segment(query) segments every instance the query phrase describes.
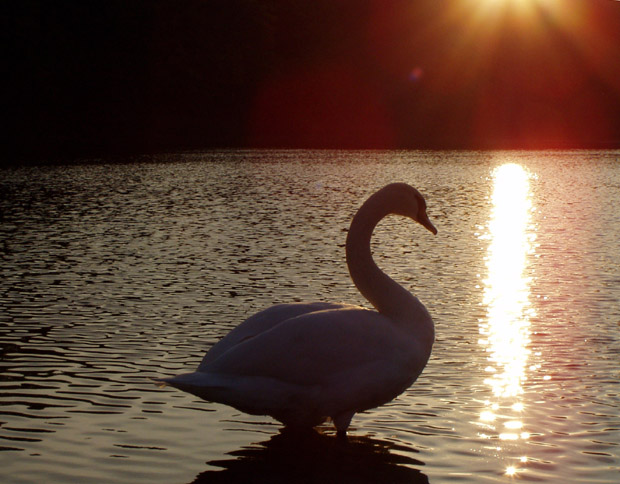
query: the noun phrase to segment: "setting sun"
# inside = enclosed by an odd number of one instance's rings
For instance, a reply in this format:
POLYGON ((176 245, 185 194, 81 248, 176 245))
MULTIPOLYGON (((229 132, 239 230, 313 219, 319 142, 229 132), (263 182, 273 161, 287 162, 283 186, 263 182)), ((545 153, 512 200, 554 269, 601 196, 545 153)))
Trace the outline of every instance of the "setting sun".
POLYGON ((505 7, 518 8, 522 9, 529 8, 534 4, 545 0, 480 0, 478 3, 483 6, 485 6, 488 8, 501 8, 505 7))
POLYGON ((472 135, 475 142, 481 141, 492 146, 507 139, 514 140, 518 146, 535 147, 570 144, 579 139, 608 139, 614 129, 614 121, 607 104, 594 100, 596 91, 587 86, 595 79, 602 89, 617 91, 616 84, 620 75, 619 64, 611 61, 613 47, 603 28, 605 19, 595 13, 587 1, 533 0, 454 0, 445 11, 442 29, 455 32, 453 41, 446 51, 437 75, 441 76, 441 83, 435 83, 444 98, 454 91, 457 99, 462 99, 466 92, 472 107, 472 135), (576 115, 583 110, 585 115, 576 115))
POLYGON ((557 9, 561 8, 559 0, 476 0, 478 1, 468 0, 471 4, 476 3, 476 8, 490 12, 506 12, 522 14, 530 14, 547 12, 553 9, 557 9))

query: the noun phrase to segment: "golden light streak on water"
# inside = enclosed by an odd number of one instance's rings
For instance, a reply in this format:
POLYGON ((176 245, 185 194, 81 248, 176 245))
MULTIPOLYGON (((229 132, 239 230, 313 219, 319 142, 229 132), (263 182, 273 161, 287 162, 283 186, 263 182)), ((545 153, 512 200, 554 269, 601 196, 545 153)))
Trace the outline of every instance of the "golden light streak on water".
MULTIPOLYGON (((488 276, 485 282, 484 303, 487 308, 488 318, 481 326, 481 342, 489 353, 489 365, 485 370, 492 374, 484 381, 493 388, 494 397, 515 397, 522 393, 522 384, 526 377, 531 309, 528 301, 530 280, 525 274, 527 258, 532 246, 532 235, 528 230, 531 207, 528 173, 518 164, 506 164, 498 168, 494 174, 494 189, 492 199, 493 209, 489 227, 490 244, 487 255, 488 276)), ((519 409, 523 409, 522 402, 511 403, 519 409)))
MULTIPOLYGON (((496 438, 505 443, 510 441, 527 440, 530 434, 524 429, 521 415, 526 409, 521 397, 529 366, 530 319, 533 313, 529 302, 530 280, 526 273, 528 258, 532 251, 534 237, 530 225, 530 215, 532 211, 532 203, 530 193, 530 177, 527 171, 519 165, 510 163, 500 166, 494 171, 493 178, 492 212, 486 237, 490 241, 487 253, 487 277, 485 283, 483 302, 487 309, 487 318, 480 322, 480 343, 488 354, 485 372, 489 374, 485 381, 492 391, 493 399, 486 402, 486 408, 480 413, 480 421, 485 430, 485 437, 492 438, 487 433, 494 430, 496 438)), ((512 464, 506 470, 506 475, 513 476, 520 470, 512 464)))

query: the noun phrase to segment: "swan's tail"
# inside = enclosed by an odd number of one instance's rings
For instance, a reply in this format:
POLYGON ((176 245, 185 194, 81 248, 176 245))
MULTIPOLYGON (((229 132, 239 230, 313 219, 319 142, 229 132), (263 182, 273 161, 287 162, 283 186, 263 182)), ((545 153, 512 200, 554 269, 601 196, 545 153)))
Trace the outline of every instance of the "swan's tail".
POLYGON ((234 376, 196 371, 179 375, 174 377, 158 379, 156 383, 161 386, 169 385, 208 401, 226 404, 244 412, 255 415, 269 415, 286 424, 296 424, 300 422, 306 426, 314 426, 322 422, 326 416, 322 414, 316 415, 315 403, 322 390, 317 386, 310 387, 292 384, 269 378, 250 376, 234 376), (300 409, 300 401, 305 403, 300 409))
POLYGON ((167 378, 155 379, 155 383, 161 388, 167 386, 171 386, 209 401, 218 401, 216 396, 218 392, 222 390, 221 381, 218 385, 217 379, 214 375, 202 372, 191 372, 182 374, 172 377, 167 378))

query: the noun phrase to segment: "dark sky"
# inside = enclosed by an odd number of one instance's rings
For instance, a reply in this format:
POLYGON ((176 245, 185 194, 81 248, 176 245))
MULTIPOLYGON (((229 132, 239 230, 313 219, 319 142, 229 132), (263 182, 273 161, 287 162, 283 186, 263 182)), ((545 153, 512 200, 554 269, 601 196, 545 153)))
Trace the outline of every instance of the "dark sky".
POLYGON ((612 0, 192 0, 115 0, 53 1, 6 0, 2 4, 7 86, 5 112, 9 127, 3 162, 24 158, 55 158, 220 147, 420 148, 569 148, 620 146, 620 3, 612 0))

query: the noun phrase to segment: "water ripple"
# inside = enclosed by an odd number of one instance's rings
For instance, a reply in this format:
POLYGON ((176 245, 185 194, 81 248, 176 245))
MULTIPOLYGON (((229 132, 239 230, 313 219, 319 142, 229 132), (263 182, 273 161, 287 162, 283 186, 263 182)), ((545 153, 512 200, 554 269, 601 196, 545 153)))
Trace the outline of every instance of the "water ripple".
POLYGON ((268 151, 249 150, 167 155, 123 164, 92 164, 0 171, 0 463, 13 482, 196 482, 239 481, 250 475, 291 482, 311 475, 324 480, 418 482, 505 482, 508 468, 522 481, 615 483, 620 469, 619 272, 616 262, 620 247, 617 208, 620 204, 618 153, 560 152, 543 153, 268 151), (323 299, 365 304, 349 280, 342 250, 348 224, 359 202, 379 187, 397 179, 416 185, 427 197, 430 215, 440 231, 436 238, 422 236, 416 228, 395 218, 381 222, 372 244, 377 263, 422 299, 435 319, 438 335, 429 365, 414 386, 389 405, 355 416, 350 446, 341 448, 329 428, 306 440, 282 434, 274 422, 153 385, 152 379, 195 368, 205 351, 245 317, 276 302, 323 299), (530 294, 528 357, 519 402, 503 401, 489 409, 495 395, 487 383, 488 354, 478 342, 489 314, 484 299, 493 170, 504 163, 518 163, 531 173, 533 257, 526 271, 530 294))

